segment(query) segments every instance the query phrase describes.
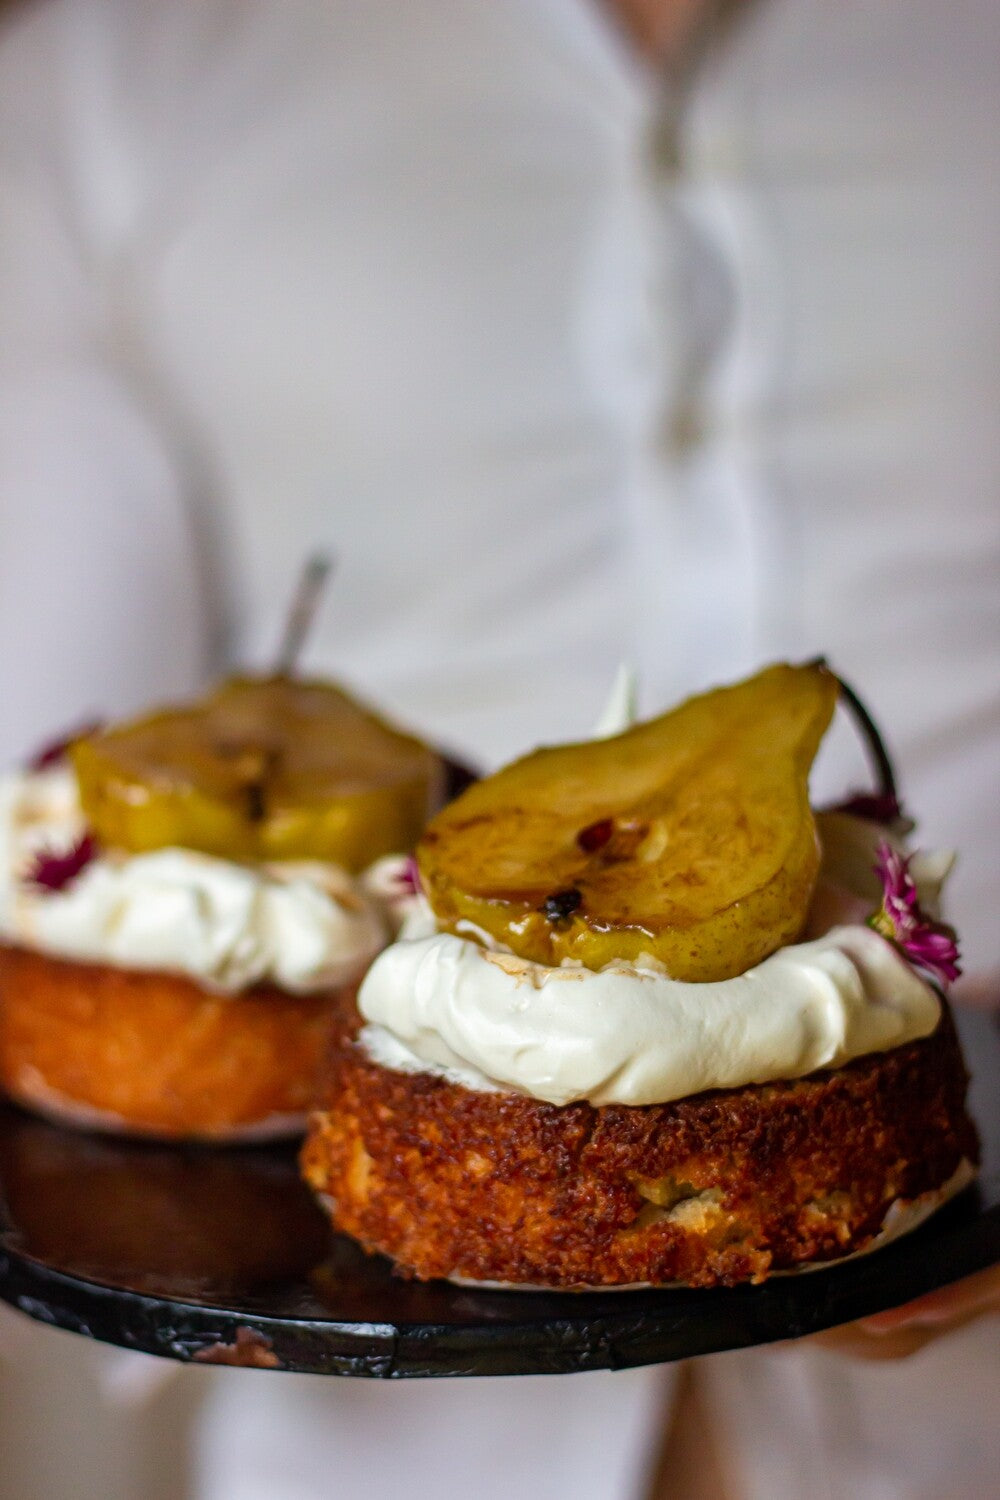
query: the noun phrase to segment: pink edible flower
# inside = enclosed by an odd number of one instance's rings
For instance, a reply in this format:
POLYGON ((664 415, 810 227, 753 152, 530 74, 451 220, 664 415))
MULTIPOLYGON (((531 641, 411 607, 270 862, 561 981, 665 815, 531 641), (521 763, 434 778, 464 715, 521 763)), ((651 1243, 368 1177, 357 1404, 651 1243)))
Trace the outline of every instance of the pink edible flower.
POLYGON ((60 853, 47 849, 39 850, 24 878, 26 883, 33 885, 46 892, 59 892, 66 888, 98 854, 97 839, 87 831, 70 849, 60 853))
POLYGON ((869 920, 869 925, 897 946, 912 963, 928 971, 943 987, 958 978, 961 973, 956 935, 953 929, 928 917, 920 908, 917 887, 909 871, 910 857, 903 856, 884 839, 877 846, 875 871, 883 886, 883 905, 869 920))
POLYGON ((939 924, 926 927, 913 935, 906 944, 906 952, 913 962, 934 975, 943 986, 957 979, 962 972, 958 962, 960 955, 953 931, 939 924))
POLYGON ((65 760, 70 747, 77 741, 96 733, 104 726, 101 720, 92 720, 82 724, 73 730, 65 733, 59 738, 44 745, 28 760, 27 769, 32 772, 43 771, 61 763, 65 760))

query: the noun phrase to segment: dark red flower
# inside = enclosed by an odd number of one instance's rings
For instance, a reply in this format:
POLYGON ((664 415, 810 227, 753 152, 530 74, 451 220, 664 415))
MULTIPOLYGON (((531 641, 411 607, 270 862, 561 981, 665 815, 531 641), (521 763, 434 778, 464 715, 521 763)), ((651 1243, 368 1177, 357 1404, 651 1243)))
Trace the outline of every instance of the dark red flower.
POLYGON ((58 892, 64 889, 91 863, 98 853, 98 844, 92 833, 86 831, 72 847, 60 853, 44 848, 37 852, 31 866, 24 876, 25 882, 47 892, 58 892))
POLYGON ((897 946, 912 963, 928 971, 943 987, 960 976, 958 938, 953 929, 928 917, 920 908, 917 887, 909 871, 910 857, 905 857, 883 840, 877 846, 875 871, 883 886, 883 904, 869 920, 869 925, 897 946))
POLYGON ((884 826, 890 825, 904 816, 900 804, 895 796, 889 793, 875 794, 856 793, 843 802, 831 807, 829 811, 843 813, 884 826))
POLYGON ((43 746, 28 760, 27 767, 29 771, 36 772, 48 769, 64 761, 72 744, 81 739, 98 732, 103 726, 103 721, 95 719, 84 723, 43 746))

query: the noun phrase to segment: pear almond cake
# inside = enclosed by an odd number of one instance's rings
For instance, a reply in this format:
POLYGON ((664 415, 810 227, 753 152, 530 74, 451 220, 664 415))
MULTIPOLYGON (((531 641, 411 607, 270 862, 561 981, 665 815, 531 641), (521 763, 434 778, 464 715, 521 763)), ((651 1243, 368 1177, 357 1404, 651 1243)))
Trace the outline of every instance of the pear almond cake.
POLYGON ((748 681, 710 692, 610 739, 537 751, 473 786, 432 820, 416 850, 423 892, 397 940, 374 961, 354 1001, 340 1007, 322 1098, 303 1149, 304 1173, 340 1228, 416 1277, 523 1286, 581 1288, 683 1282, 697 1287, 753 1280, 865 1251, 915 1223, 971 1179, 978 1157, 977 1135, 965 1109, 967 1076, 941 988, 958 970, 954 933, 937 919, 937 900, 948 857, 908 853, 906 824, 893 797, 866 798, 822 814, 809 806, 808 773, 842 689, 835 675, 814 664, 773 666, 748 681))
POLYGON ((51 747, 29 770, 0 780, 0 1085, 15 1101, 70 1123, 170 1137, 225 1139, 268 1136, 302 1130, 335 1008, 392 934, 386 883, 363 873, 378 857, 408 849, 441 796, 442 762, 427 746, 393 728, 330 684, 279 676, 229 679, 204 699, 51 747))

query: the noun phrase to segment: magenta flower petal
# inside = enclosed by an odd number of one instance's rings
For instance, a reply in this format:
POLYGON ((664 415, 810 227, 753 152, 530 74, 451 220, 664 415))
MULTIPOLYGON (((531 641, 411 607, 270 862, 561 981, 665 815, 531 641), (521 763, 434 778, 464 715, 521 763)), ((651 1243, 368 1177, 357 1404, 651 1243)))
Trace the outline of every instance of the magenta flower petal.
POLYGON ((69 849, 60 853, 47 849, 39 850, 24 877, 25 882, 45 892, 58 892, 64 890, 91 863, 98 853, 98 844, 93 835, 87 832, 69 849))
POLYGON ((65 733, 59 738, 44 745, 31 756, 27 763, 27 769, 32 772, 43 771, 63 762, 66 758, 69 748, 78 740, 98 732, 103 726, 103 721, 95 719, 81 724, 71 731, 65 733))
POLYGON ((898 934, 915 921, 918 908, 917 890, 908 868, 910 861, 884 840, 877 845, 875 871, 883 885, 883 907, 898 934))
POLYGON ((422 893, 422 887, 417 860, 412 856, 407 856, 403 867, 399 874, 399 883, 407 893, 414 896, 422 893))
POLYGON ((956 934, 953 929, 928 917, 920 908, 917 887, 909 871, 910 858, 902 855, 884 840, 877 845, 875 871, 883 886, 883 905, 870 919, 870 925, 898 947, 911 962, 927 971, 944 987, 961 974, 956 934))
POLYGON ((912 961, 932 973, 944 987, 962 974, 959 962, 960 955, 954 935, 942 927, 920 931, 905 944, 905 950, 912 961))

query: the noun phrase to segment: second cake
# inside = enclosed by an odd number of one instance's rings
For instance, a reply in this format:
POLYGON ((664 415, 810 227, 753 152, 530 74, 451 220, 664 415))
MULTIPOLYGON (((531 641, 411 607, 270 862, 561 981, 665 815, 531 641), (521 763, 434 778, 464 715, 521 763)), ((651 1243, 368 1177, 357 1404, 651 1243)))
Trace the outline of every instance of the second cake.
POLYGON ((273 677, 233 679, 204 699, 52 748, 33 766, 0 782, 0 1085, 16 1101, 70 1124, 160 1136, 228 1140, 268 1137, 302 1130, 338 999, 350 991, 392 934, 385 884, 365 877, 369 862, 410 845, 441 793, 441 762, 434 753, 327 684, 273 677))

